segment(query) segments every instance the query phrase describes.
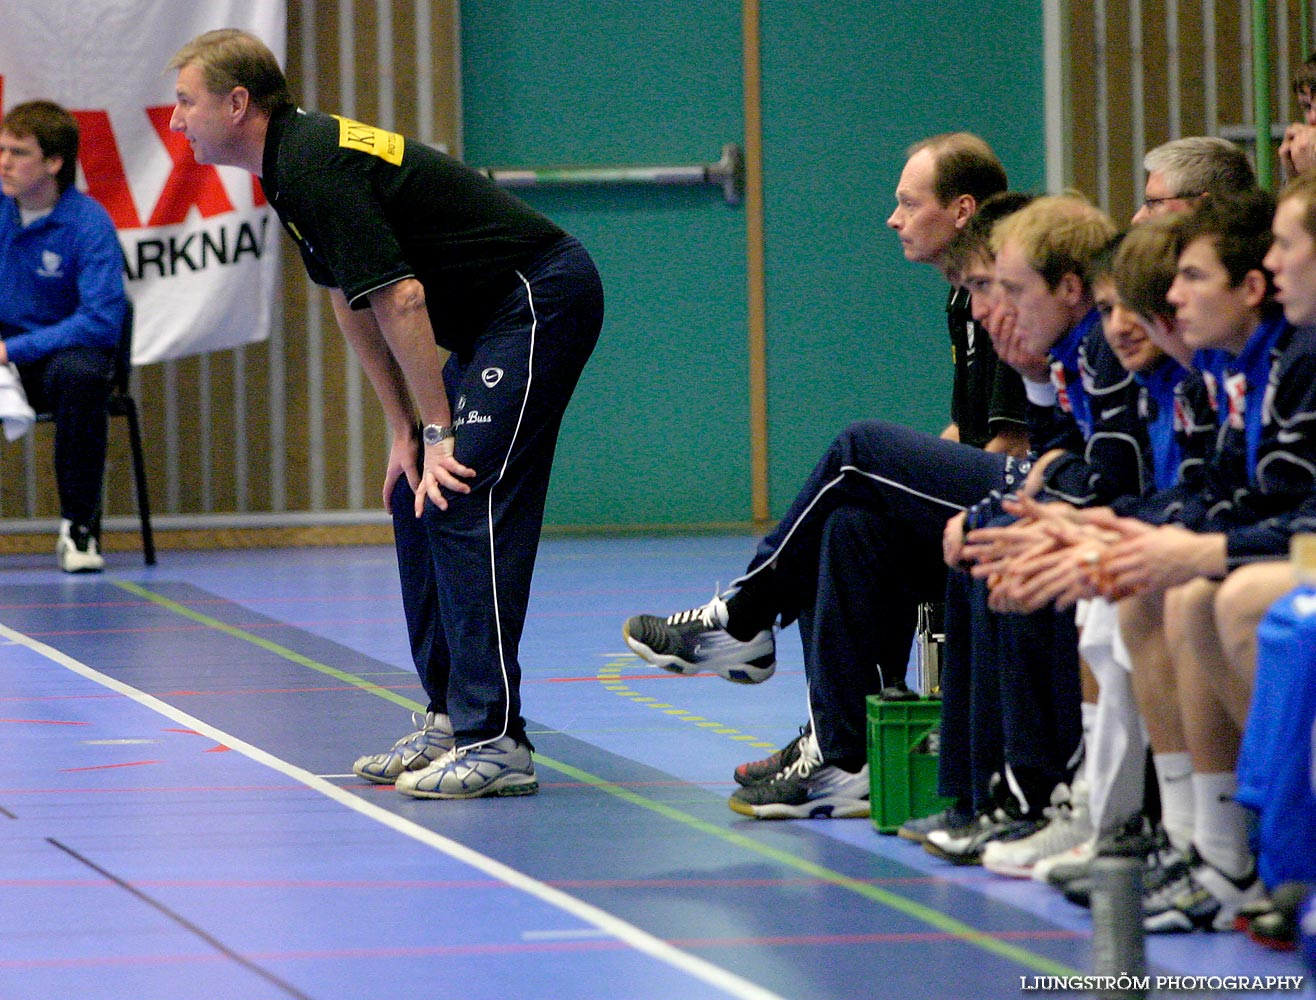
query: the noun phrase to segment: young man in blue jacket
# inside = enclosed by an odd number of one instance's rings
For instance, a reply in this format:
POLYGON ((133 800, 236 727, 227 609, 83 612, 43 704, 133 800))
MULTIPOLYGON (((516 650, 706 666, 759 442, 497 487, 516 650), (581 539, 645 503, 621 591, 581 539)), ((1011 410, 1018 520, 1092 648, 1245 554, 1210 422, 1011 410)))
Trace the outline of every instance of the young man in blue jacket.
POLYGON ((55 470, 62 520, 55 553, 64 572, 94 572, 104 568, 99 548, 102 483, 108 436, 106 404, 114 371, 115 353, 127 306, 122 281, 122 253, 108 212, 74 186, 79 138, 77 122, 66 110, 47 100, 16 105, 0 124, 0 336, 0 364, 15 364, 32 407, 55 416, 55 470))

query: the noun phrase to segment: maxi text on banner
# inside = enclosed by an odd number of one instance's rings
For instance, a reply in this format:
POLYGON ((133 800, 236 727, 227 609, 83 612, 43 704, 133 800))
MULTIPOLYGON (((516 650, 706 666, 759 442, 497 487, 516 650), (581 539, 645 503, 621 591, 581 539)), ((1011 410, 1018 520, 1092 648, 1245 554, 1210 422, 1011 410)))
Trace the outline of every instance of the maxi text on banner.
POLYGON ((268 338, 271 327, 274 297, 279 291, 279 226, 255 179, 241 169, 197 165, 185 138, 169 130, 175 74, 165 68, 172 55, 197 34, 220 27, 244 27, 263 39, 283 64, 286 46, 286 5, 268 0, 98 0, 43 0, 41 4, 5 3, 0 36, 0 108, 35 99, 52 99, 72 111, 80 124, 79 184, 109 210, 123 247, 125 284, 135 306, 134 363, 141 364, 224 349, 268 338))

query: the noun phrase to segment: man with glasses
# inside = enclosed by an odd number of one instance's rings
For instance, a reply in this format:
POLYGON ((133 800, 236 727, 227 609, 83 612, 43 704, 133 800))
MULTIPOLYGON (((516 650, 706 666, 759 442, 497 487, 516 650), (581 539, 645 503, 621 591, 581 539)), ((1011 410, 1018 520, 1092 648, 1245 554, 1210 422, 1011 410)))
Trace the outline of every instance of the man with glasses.
POLYGON ((1132 218, 1133 224, 1174 212, 1191 211, 1199 207, 1202 198, 1214 195, 1242 193, 1255 187, 1255 176, 1244 151, 1234 143, 1218 137, 1198 136, 1173 140, 1148 151, 1142 164, 1147 172, 1143 202, 1132 218))

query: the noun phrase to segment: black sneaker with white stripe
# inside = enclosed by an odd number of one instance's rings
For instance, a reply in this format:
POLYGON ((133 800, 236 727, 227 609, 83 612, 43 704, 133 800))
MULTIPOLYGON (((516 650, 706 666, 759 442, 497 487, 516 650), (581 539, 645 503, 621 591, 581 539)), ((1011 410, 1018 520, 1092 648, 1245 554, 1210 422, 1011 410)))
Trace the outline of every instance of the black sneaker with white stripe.
POLYGON ((869 766, 866 762, 857 772, 848 772, 839 767, 823 763, 816 740, 811 732, 800 739, 797 758, 782 771, 766 781, 738 788, 729 799, 729 807, 737 813, 759 819, 798 819, 861 818, 870 816, 870 791, 869 766))
POLYGON ((775 670, 775 640, 771 629, 763 630, 746 643, 736 639, 726 632, 726 603, 716 595, 708 604, 671 615, 664 619, 653 615, 638 615, 627 620, 623 627, 623 636, 630 649, 647 662, 674 673, 690 675, 710 670, 733 683, 756 684, 768 679, 775 670))
POLYGON ((742 786, 751 786, 770 780, 791 765, 799 758, 801 741, 812 734, 812 720, 800 727, 799 734, 784 746, 765 758, 738 765, 733 774, 735 781, 742 786))

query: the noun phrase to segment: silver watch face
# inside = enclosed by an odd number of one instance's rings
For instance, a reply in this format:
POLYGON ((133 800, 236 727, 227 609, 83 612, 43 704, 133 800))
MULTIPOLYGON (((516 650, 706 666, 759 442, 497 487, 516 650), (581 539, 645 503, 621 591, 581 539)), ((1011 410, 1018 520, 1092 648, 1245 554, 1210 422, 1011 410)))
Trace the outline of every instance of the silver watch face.
POLYGON ((422 432, 423 440, 426 445, 436 445, 448 437, 452 436, 449 429, 436 424, 429 424, 424 427, 422 432))

